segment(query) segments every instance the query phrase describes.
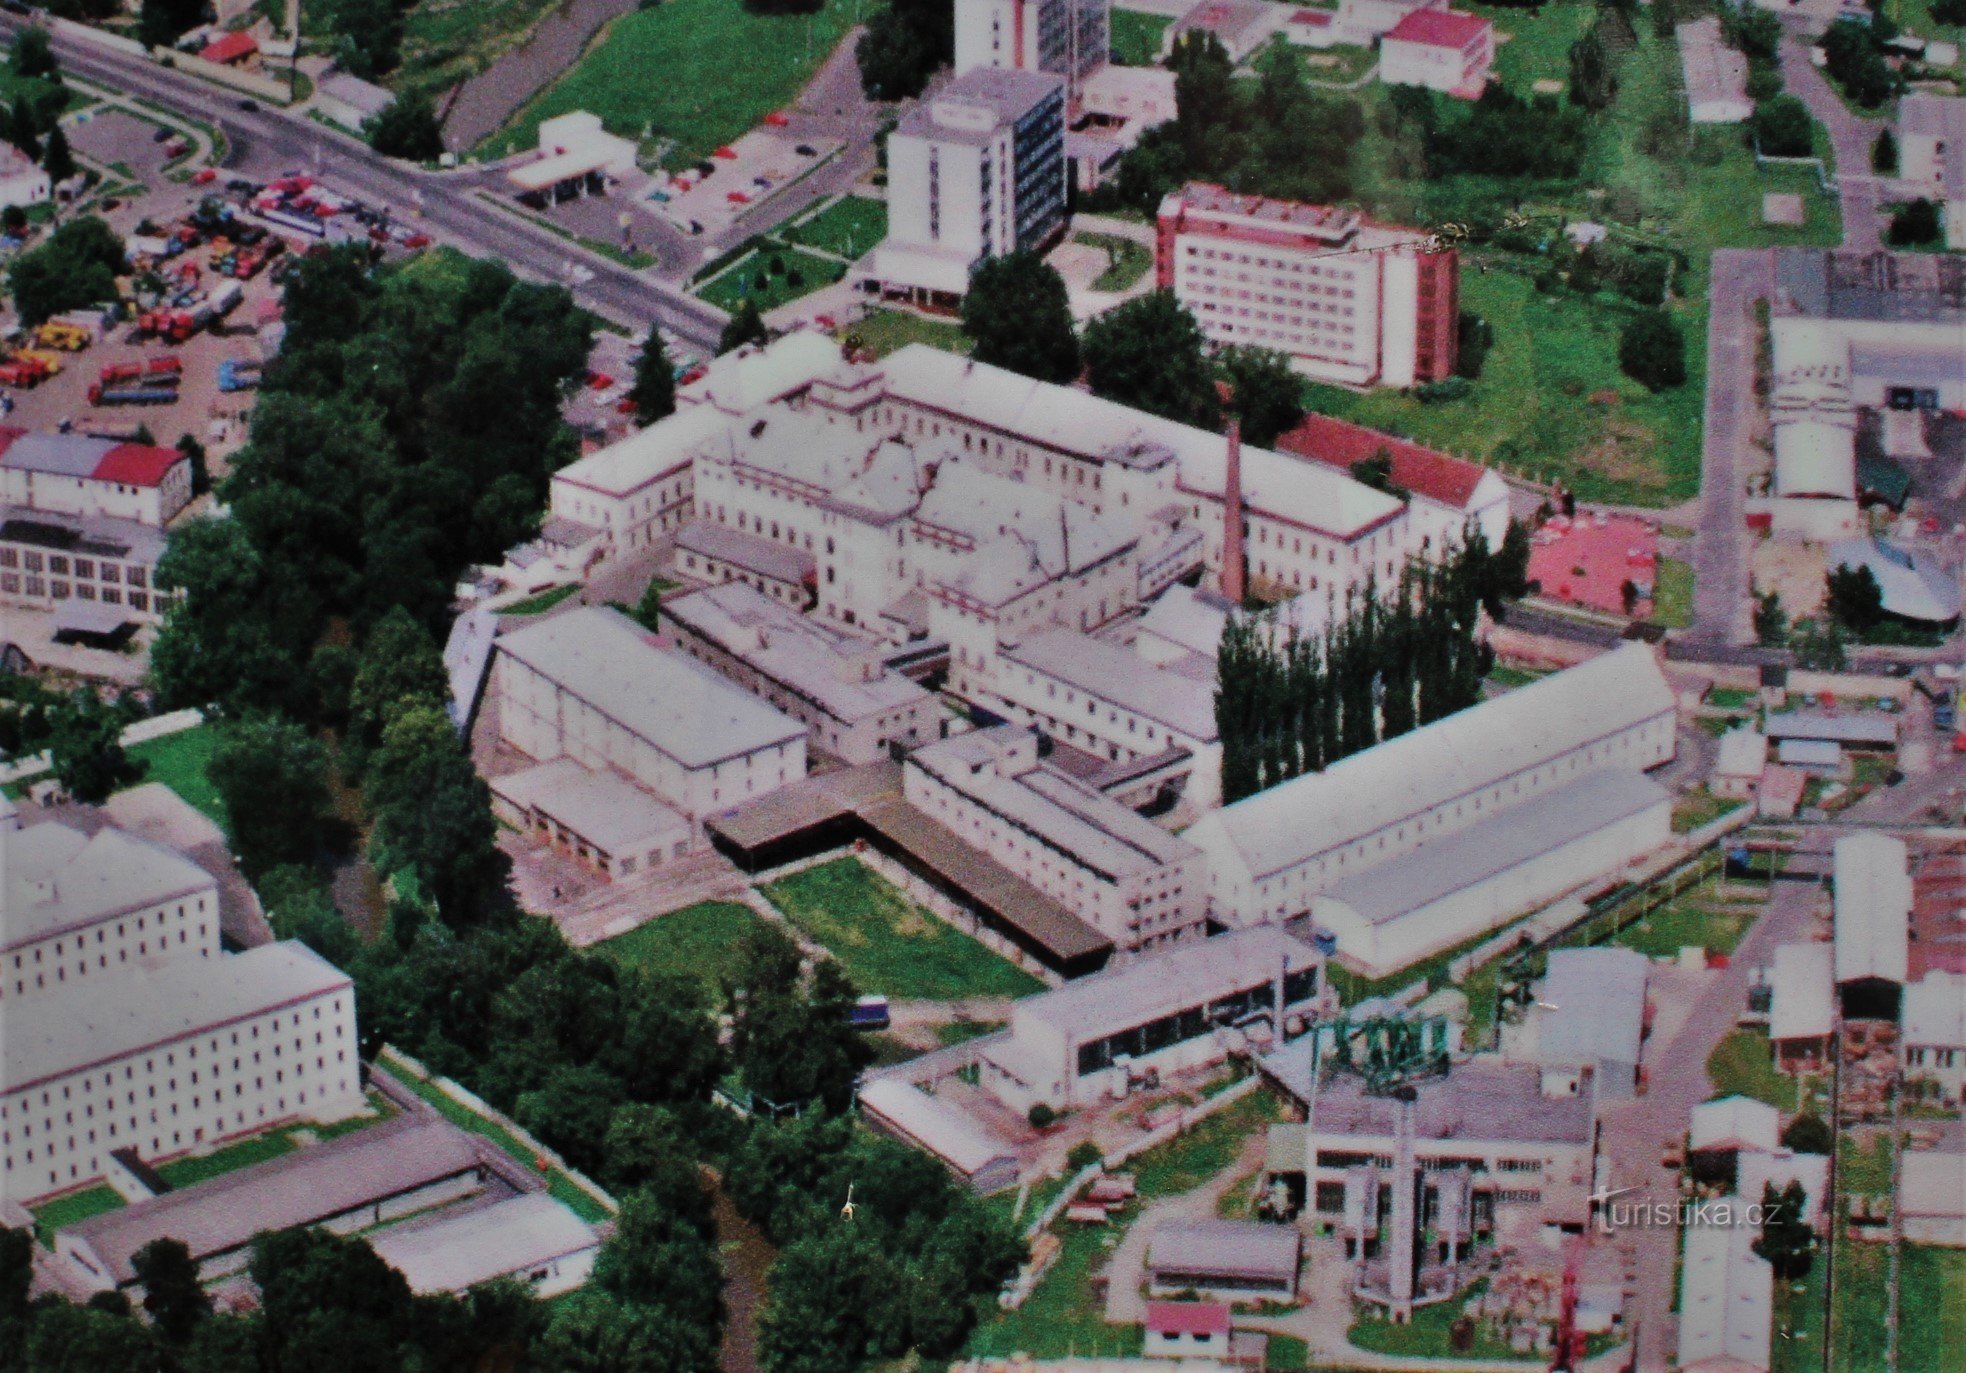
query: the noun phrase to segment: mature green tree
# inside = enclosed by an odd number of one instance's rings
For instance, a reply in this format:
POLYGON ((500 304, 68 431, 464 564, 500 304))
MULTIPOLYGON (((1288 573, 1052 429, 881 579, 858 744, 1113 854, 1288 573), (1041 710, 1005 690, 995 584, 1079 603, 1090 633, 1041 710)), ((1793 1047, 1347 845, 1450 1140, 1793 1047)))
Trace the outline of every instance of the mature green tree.
POLYGON ((1782 28, 1779 18, 1773 12, 1751 5, 1729 5, 1721 7, 1723 34, 1726 41, 1753 61, 1774 62, 1778 59, 1782 28))
POLYGON ((329 27, 335 35, 334 54, 339 67, 359 77, 372 80, 394 71, 400 63, 405 16, 410 6, 395 0, 333 0, 326 8, 329 27))
POLYGON ((1887 125, 1879 133, 1873 144, 1871 155, 1872 170, 1880 175, 1895 176, 1899 170, 1900 154, 1896 138, 1891 128, 1887 125))
POLYGON ((276 637, 291 626, 263 611, 267 592, 263 563, 251 537, 237 519, 198 518, 180 523, 171 533, 155 579, 159 589, 182 593, 166 611, 164 628, 151 654, 151 676, 163 704, 170 708, 218 706, 234 711, 293 704, 297 695, 289 646, 276 637))
POLYGON ((714 1373, 718 1366, 714 1332, 691 1324, 663 1308, 622 1301, 594 1285, 558 1305, 546 1333, 531 1352, 527 1367, 540 1373, 714 1373))
POLYGON ((1217 361, 1230 388, 1229 409, 1240 418, 1243 441, 1258 447, 1271 447, 1280 435, 1295 427, 1304 418, 1303 383, 1284 354, 1270 349, 1248 346, 1236 346, 1225 349, 1217 361))
POLYGON ((57 227, 45 242, 16 256, 8 268, 8 284, 22 322, 33 326, 62 311, 112 301, 116 294, 116 276, 125 266, 122 240, 101 218, 88 214, 57 227))
POLYGON ((512 1115, 534 1135, 542 1136, 583 1173, 599 1172, 605 1160, 605 1141, 614 1112, 623 1102, 623 1088, 619 1077, 594 1064, 566 1063, 549 1068, 542 1086, 518 1096, 512 1115))
POLYGON ((954 60, 954 7, 936 0, 889 0, 869 16, 866 30, 855 49, 863 90, 870 99, 890 102, 920 95, 933 72, 954 60))
POLYGON ((732 313, 720 336, 717 352, 720 356, 746 346, 761 345, 769 341, 769 333, 756 302, 747 296, 732 313))
POLYGON ((257 1315, 218 1314, 199 1322, 183 1350, 176 1355, 177 1366, 182 1373, 259 1373, 260 1319, 257 1315))
POLYGON ((188 1340, 199 1323, 212 1313, 211 1299, 200 1281, 198 1266, 184 1242, 170 1237, 148 1242, 131 1257, 132 1270, 143 1289, 143 1307, 162 1337, 173 1345, 182 1345, 188 1340))
POLYGON ((854 1079, 868 1060, 869 1050, 848 1022, 856 993, 832 959, 818 959, 809 977, 802 973, 799 949, 776 927, 759 924, 748 933, 730 996, 732 1007, 731 1055, 747 1088, 775 1106, 788 1107, 819 1101, 838 1111, 851 1100, 854 1079))
POLYGON ((9 68, 18 78, 58 77, 58 63, 52 47, 49 29, 36 23, 19 31, 9 54, 9 68))
POLYGON ((637 422, 645 427, 674 413, 676 406, 676 381, 674 365, 659 329, 651 327, 642 346, 628 398, 633 405, 637 422))
POLYGON ((53 772, 66 792, 78 801, 98 805, 113 792, 133 784, 142 776, 146 765, 129 759, 119 740, 125 719, 85 689, 76 693, 64 708, 54 713, 48 745, 53 772))
POLYGON ((1076 378, 1080 369, 1080 354, 1065 284, 1057 272, 1036 253, 1020 252, 984 260, 973 275, 961 310, 962 330, 973 343, 972 356, 978 361, 1047 382, 1066 383, 1076 378))
POLYGON ((320 743, 301 726, 276 717, 263 717, 225 726, 207 771, 223 805, 234 850, 246 874, 254 879, 281 865, 309 865, 323 849, 325 823, 331 812, 327 756, 320 743))
POLYGON ((1193 174, 1213 174, 1222 170, 1234 149, 1242 112, 1234 85, 1234 65, 1217 35, 1198 29, 1182 36, 1175 44, 1166 64, 1175 74, 1176 134, 1186 155, 1187 166, 1193 174))
POLYGON ((713 1330, 720 1322, 722 1278, 711 1243, 711 1232, 706 1221, 697 1223, 673 1209, 663 1197, 652 1191, 638 1191, 623 1198, 616 1220, 616 1231, 598 1258, 593 1278, 598 1286, 626 1302, 663 1307, 691 1325, 713 1330))
POLYGON ((371 762, 365 792, 375 819, 374 841, 394 866, 410 866, 447 922, 468 923, 481 917, 502 884, 503 868, 494 844, 495 828, 489 809, 489 794, 455 729, 441 709, 421 705, 402 712, 384 731, 381 745, 371 762))
POLYGON ((1821 671, 1841 671, 1847 666, 1847 636, 1842 626, 1830 617, 1809 617, 1796 622, 1790 636, 1790 644, 1797 665, 1805 669, 1821 671))
POLYGON ((79 169, 71 150, 65 131, 57 123, 50 131, 42 157, 42 167, 47 173, 52 184, 59 185, 74 177, 79 169))
POLYGON ((1920 197, 1902 206, 1894 212, 1886 234, 1887 241, 1895 246, 1912 246, 1936 244, 1942 236, 1940 208, 1933 200, 1920 197))
POLYGON ((1086 329, 1082 347, 1093 392, 1128 406, 1199 427, 1214 428, 1219 420, 1220 402, 1200 329, 1194 318, 1169 291, 1159 290, 1127 301, 1092 322, 1086 329))
POLYGON ((1568 53, 1569 77, 1568 97, 1572 103, 1594 112, 1610 106, 1616 95, 1618 83, 1615 69, 1601 34, 1599 23, 1593 23, 1581 38, 1572 43, 1568 53))
POLYGON ((202 0, 141 0, 139 11, 138 38, 146 47, 171 47, 182 34, 199 24, 202 11, 202 0))
POLYGON ((1772 590, 1756 595, 1753 613, 1753 625, 1758 645, 1766 647, 1780 647, 1789 640, 1789 621, 1778 591, 1772 590))
POLYGON ((1471 381, 1478 380, 1484 370, 1486 358, 1494 343, 1494 329, 1487 319, 1471 311, 1464 310, 1459 312, 1457 324, 1457 345, 1455 374, 1471 381))
POLYGON ((436 161, 445 152, 442 131, 435 109, 427 96, 404 94, 364 122, 363 132, 373 148, 384 156, 416 162, 436 161))
POLYGON ((659 576, 651 579, 638 600, 631 617, 645 629, 652 633, 659 630, 664 586, 663 580, 659 576))
POLYGON ((1826 575, 1826 611, 1838 625, 1860 639, 1869 634, 1883 620, 1884 612, 1881 588, 1869 566, 1840 564, 1826 575))
POLYGON ((1796 1116, 1783 1130, 1780 1140, 1783 1146, 1797 1153, 1828 1155, 1834 1151, 1836 1135, 1823 1118, 1807 1110, 1796 1116))
POLYGON ((349 694, 349 740, 360 761, 381 744, 386 729, 404 710, 419 707, 443 709, 449 698, 449 679, 438 647, 427 630, 400 606, 379 618, 366 639, 349 694))
POLYGON ((38 162, 42 154, 42 144, 39 136, 42 125, 37 109, 28 92, 17 92, 7 117, 6 128, 8 140, 27 159, 38 162))
POLYGON ((360 938, 335 906, 325 872, 314 866, 290 865, 271 869, 256 879, 256 888, 273 930, 282 938, 299 939, 338 967, 354 967, 364 952, 360 938))
POLYGON ((1872 110, 1892 99, 1902 86, 1902 79, 1887 63, 1882 45, 1895 34, 1895 28, 1879 14, 1864 21, 1848 18, 1840 19, 1830 27, 1821 41, 1827 72, 1859 106, 1872 110))
POLYGON ((1676 321, 1664 309, 1639 310, 1625 324, 1619 337, 1619 359, 1621 370, 1654 392, 1683 385, 1687 376, 1684 335, 1676 321))
POLYGON ((1819 1240, 1814 1229, 1805 1219, 1806 1193, 1800 1181, 1792 1181, 1779 1193, 1772 1183, 1765 1183, 1762 1200, 1763 1218, 1761 1237, 1753 1243, 1754 1252, 1770 1263, 1779 1282, 1793 1282, 1806 1275, 1813 1263, 1819 1240))
POLYGON ((891 1341, 884 1338, 899 1313, 895 1306, 905 1282, 892 1260, 865 1228, 841 1226, 799 1238, 782 1250, 769 1272, 769 1300, 758 1322, 759 1364, 764 1373, 854 1373, 891 1341))
POLYGON ((37 1304, 27 1339, 25 1365, 30 1373, 147 1373, 159 1367, 161 1357, 148 1327, 126 1314, 117 1314, 59 1301, 37 1304))
POLYGON ((1749 129, 1762 155, 1773 157, 1807 157, 1813 150, 1814 121, 1806 106, 1798 97, 1780 95, 1756 103, 1749 129))

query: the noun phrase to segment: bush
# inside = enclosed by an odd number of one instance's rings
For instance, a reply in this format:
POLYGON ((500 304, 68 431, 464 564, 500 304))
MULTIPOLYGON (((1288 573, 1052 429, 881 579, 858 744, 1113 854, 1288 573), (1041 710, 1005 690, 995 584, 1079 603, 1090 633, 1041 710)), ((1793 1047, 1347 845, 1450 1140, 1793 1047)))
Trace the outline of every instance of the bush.
POLYGON ((1037 1102, 1032 1104, 1027 1113, 1027 1119, 1032 1128, 1038 1130, 1046 1130, 1056 1123, 1057 1117, 1055 1110, 1045 1102, 1037 1102))
POLYGON ((1910 246, 1937 243, 1940 237, 1941 225, 1939 206, 1932 200, 1921 198, 1902 207, 1894 213, 1887 235, 1888 241, 1894 246, 1910 246))
POLYGON ((1471 393, 1472 385, 1464 376, 1456 375, 1441 380, 1424 384, 1416 389, 1415 395, 1423 403, 1441 403, 1463 399, 1471 393))
POLYGON ((1751 100, 1758 104, 1783 93, 1784 83, 1778 67, 1768 64, 1755 64, 1750 68, 1745 87, 1746 93, 1751 100))
POLYGON ((1782 95, 1757 103, 1750 125, 1752 135, 1762 155, 1773 157, 1806 157, 1812 153, 1814 122, 1802 101, 1795 96, 1782 95))
POLYGON ((1654 391, 1677 387, 1686 381, 1685 339, 1679 325, 1662 308, 1639 311, 1623 328, 1619 342, 1619 363, 1625 374, 1654 391))
POLYGON ((1871 157, 1872 170, 1881 175, 1895 175, 1899 168, 1899 151, 1896 139, 1891 129, 1887 126, 1879 134, 1873 146, 1871 157))

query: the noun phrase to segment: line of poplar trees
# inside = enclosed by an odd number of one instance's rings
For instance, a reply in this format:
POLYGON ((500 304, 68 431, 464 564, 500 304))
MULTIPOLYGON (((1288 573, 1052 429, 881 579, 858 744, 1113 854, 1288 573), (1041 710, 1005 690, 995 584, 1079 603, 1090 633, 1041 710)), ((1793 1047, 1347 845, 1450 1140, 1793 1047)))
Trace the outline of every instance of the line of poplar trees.
POLYGON ((1499 611, 1503 597, 1522 594, 1514 548, 1492 555, 1478 531, 1440 562, 1413 561, 1393 592, 1383 592, 1373 579, 1350 591, 1321 637, 1283 631, 1272 612, 1230 615, 1219 649, 1216 717, 1223 748, 1222 781, 1225 802, 1233 802, 1475 704, 1494 655, 1476 635, 1482 607, 1499 611))

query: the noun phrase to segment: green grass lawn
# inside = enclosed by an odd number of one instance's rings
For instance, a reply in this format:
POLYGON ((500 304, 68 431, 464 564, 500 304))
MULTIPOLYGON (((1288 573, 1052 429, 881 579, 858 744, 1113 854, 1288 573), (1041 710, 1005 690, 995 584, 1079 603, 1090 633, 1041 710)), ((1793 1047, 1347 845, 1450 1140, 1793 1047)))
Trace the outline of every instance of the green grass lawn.
POLYGON ((955 1045, 1003 1029, 1004 1022, 994 1021, 965 1021, 945 1022, 935 1027, 936 1038, 945 1046, 955 1045))
POLYGON ((845 332, 845 341, 854 342, 878 358, 914 343, 922 343, 949 352, 966 355, 971 349, 971 342, 956 322, 931 319, 910 312, 895 310, 876 310, 845 332))
POLYGON ((1901 1373, 1939 1373, 1943 1369, 1957 1369, 1960 1352, 1966 1345, 1966 1251, 1906 1243, 1901 1249, 1900 1284, 1900 1342, 1898 1366, 1901 1373))
POLYGON ((1199 1125, 1138 1157, 1129 1166, 1134 1175, 1139 1198, 1143 1202, 1187 1192, 1209 1181, 1232 1164, 1247 1138, 1286 1118, 1280 1098, 1269 1089, 1258 1089, 1204 1120, 1199 1125))
POLYGON ((1145 246, 1131 239, 1107 234, 1087 232, 1074 235, 1074 242, 1101 249, 1107 253, 1108 266, 1093 283, 1093 289, 1105 292, 1117 292, 1125 290, 1137 283, 1153 266, 1153 252, 1145 246))
POLYGON ((1797 1108, 1797 1085, 1794 1079, 1778 1073, 1772 1065, 1770 1044, 1766 1031, 1758 1029, 1736 1029, 1728 1034, 1715 1048, 1706 1065, 1715 1096, 1738 1094, 1760 1100, 1792 1114, 1797 1108))
POLYGON ((119 1194, 106 1185, 97 1185, 64 1196, 48 1203, 30 1208, 35 1220, 34 1230, 44 1245, 52 1246, 52 1237, 56 1231, 94 1216, 121 1209, 125 1204, 119 1194))
POLYGON ((1692 623, 1694 583, 1694 573, 1690 564, 1678 559, 1667 557, 1659 559, 1654 589, 1652 621, 1673 628, 1684 628, 1692 623))
POLYGON ((1450 1343, 1450 1327, 1459 1319, 1465 1300, 1477 1297, 1487 1288, 1486 1279, 1471 1285, 1462 1298, 1417 1308, 1408 1324, 1396 1324, 1371 1311, 1358 1317, 1348 1331, 1348 1340, 1362 1349, 1394 1356, 1507 1360, 1522 1357, 1511 1353, 1506 1343, 1494 1337, 1485 1324, 1477 1323, 1472 1343, 1466 1352, 1455 1350, 1450 1343))
POLYGON ((500 613, 509 616, 528 616, 541 614, 555 607, 576 594, 582 589, 578 582, 552 588, 502 608, 500 613))
POLYGON ((1561 477, 1582 500, 1664 504, 1691 497, 1699 490, 1705 307, 1683 307, 1677 312, 1687 337, 1689 382, 1656 395, 1623 375, 1617 365, 1618 330, 1634 308, 1605 296, 1586 299, 1565 291, 1542 295, 1509 258, 1486 273, 1464 269, 1461 277, 1462 307, 1488 319, 1496 335, 1481 377, 1465 399, 1427 405, 1410 394, 1386 390, 1363 394, 1320 384, 1306 388, 1311 409, 1407 436, 1433 446, 1543 477, 1561 477))
POLYGON ((768 245, 753 251, 696 292, 699 297, 724 309, 733 310, 748 297, 764 313, 839 281, 848 269, 840 261, 797 248, 768 245))
POLYGON ((130 748, 127 755, 148 765, 141 781, 162 783, 222 827, 226 821, 222 802, 208 775, 211 759, 219 741, 218 728, 208 724, 165 736, 130 748))
POLYGON ((1527 98, 1538 80, 1568 81, 1570 46, 1586 32, 1597 9, 1592 5, 1566 0, 1532 9, 1512 8, 1472 3, 1456 7, 1489 19, 1495 26, 1496 55, 1493 75, 1515 92, 1527 98))
POLYGON ((1023 996, 1043 989, 1038 980, 913 903, 902 892, 854 858, 841 858, 793 874, 761 889, 795 926, 827 948, 861 990, 906 999, 944 1000, 970 996, 1023 996))
MULTIPOLYGON (((1833 1373, 1870 1373, 1884 1367, 1882 1352, 1887 1344, 1886 1317, 1887 1248, 1883 1243, 1852 1241, 1840 1226, 1833 1241, 1835 1252, 1835 1281, 1834 1302, 1830 1314, 1830 1368, 1833 1373)), ((1901 1337, 1898 1345, 1901 1357, 1910 1352, 1909 1342, 1901 1337)), ((1935 1369, 1945 1366, 1935 1359, 1928 1365, 1935 1369)), ((1901 1310, 1908 1306, 1901 1287, 1901 1310)))
POLYGON ((885 236, 887 229, 887 210, 884 202, 866 197, 849 195, 838 199, 817 213, 779 232, 787 241, 854 260, 866 254, 885 236))
POLYGON ((1116 8, 1111 11, 1110 41, 1115 60, 1119 65, 1138 66, 1157 65, 1165 32, 1172 22, 1171 16, 1116 8))
POLYGON ((763 116, 790 103, 854 22, 855 6, 848 0, 829 0, 812 15, 762 15, 730 0, 668 0, 659 6, 634 10, 613 23, 577 65, 525 106, 507 128, 487 142, 486 151, 497 155, 534 144, 539 121, 577 109, 598 113, 611 131, 630 137, 650 136, 676 140, 667 157, 671 167, 693 162, 757 125, 763 116))
MULTIPOLYGON (((522 39, 532 25, 554 7, 554 0, 420 0, 405 14, 401 65, 386 83, 398 90, 435 94, 483 68, 522 39)), ((330 32, 316 0, 308 0, 302 23, 308 39, 330 32)))
POLYGON ((174 1188, 182 1189, 291 1153, 302 1146, 301 1136, 311 1136, 316 1143, 324 1143, 386 1120, 395 1114, 395 1109, 379 1092, 371 1091, 366 1095, 372 1113, 324 1125, 305 1123, 290 1125, 242 1139, 202 1155, 186 1155, 159 1166, 157 1172, 174 1188))
POLYGON ((760 920, 756 913, 743 904, 725 901, 707 901, 653 919, 635 929, 595 945, 592 951, 626 966, 647 968, 662 974, 694 978, 705 984, 715 999, 721 1002, 723 983, 736 973, 742 941, 760 920))
POLYGON ((1687 833, 1700 828, 1743 804, 1741 800, 1718 797, 1703 788, 1675 798, 1672 823, 1675 833, 1687 833))
MULTIPOLYGON (((1348 85, 1359 80, 1376 63, 1377 55, 1373 48, 1350 45, 1337 45, 1327 49, 1291 47, 1297 58, 1299 69, 1304 79, 1312 84, 1335 85, 1348 85)), ((1280 36, 1272 42, 1288 44, 1280 36)))
POLYGON ((1626 927, 1612 941, 1652 957, 1676 957, 1683 947, 1698 946, 1712 953, 1731 954, 1758 912, 1739 906, 1730 906, 1715 900, 1715 887, 1709 883, 1668 902, 1626 927))
POLYGON ((1823 1373, 1823 1342, 1825 1333, 1827 1293, 1826 1286, 1827 1264, 1825 1257, 1820 1255, 1801 1280, 1794 1283, 1775 1282, 1770 1373, 1823 1373))
POLYGON ((1888 1132, 1877 1131, 1861 1144, 1855 1135, 1845 1131, 1839 1138, 1837 1157, 1837 1190, 1849 1196, 1889 1197, 1893 1189, 1894 1157, 1888 1132))

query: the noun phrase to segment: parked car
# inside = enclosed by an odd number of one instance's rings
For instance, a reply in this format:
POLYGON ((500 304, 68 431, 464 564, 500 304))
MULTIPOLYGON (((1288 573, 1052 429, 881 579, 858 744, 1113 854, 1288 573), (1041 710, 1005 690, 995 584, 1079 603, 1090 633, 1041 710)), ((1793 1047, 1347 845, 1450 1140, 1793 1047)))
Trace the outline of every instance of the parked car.
POLYGON ((238 100, 237 108, 243 112, 256 113, 260 108, 258 102, 250 98, 238 100))
POLYGON ((799 155, 805 157, 813 157, 817 155, 817 150, 813 145, 801 143, 795 146, 795 152, 799 155))

